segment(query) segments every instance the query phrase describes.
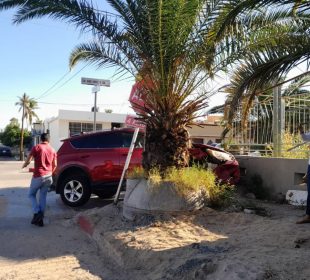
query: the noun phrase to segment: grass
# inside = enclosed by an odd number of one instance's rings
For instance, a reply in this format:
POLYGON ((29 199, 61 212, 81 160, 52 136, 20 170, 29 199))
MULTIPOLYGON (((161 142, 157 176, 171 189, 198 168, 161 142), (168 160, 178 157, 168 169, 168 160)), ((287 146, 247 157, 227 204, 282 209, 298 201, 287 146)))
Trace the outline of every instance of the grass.
POLYGON ((126 178, 129 179, 138 179, 145 178, 147 177, 145 172, 143 168, 144 167, 138 166, 136 166, 132 168, 127 171, 126 178))
MULTIPOLYGON (((228 205, 231 200, 234 189, 234 187, 229 185, 221 184, 217 182, 215 174, 210 170, 205 169, 197 166, 180 169, 173 168, 169 169, 163 177, 161 175, 158 169, 152 169, 149 173, 147 178, 155 190, 164 183, 168 183, 173 185, 178 195, 182 196, 186 196, 193 192, 197 192, 201 191, 206 196, 207 206, 215 208, 220 208, 228 205)), ((128 174, 127 178, 135 179, 142 178, 146 178, 145 173, 142 169, 136 168, 128 174)))

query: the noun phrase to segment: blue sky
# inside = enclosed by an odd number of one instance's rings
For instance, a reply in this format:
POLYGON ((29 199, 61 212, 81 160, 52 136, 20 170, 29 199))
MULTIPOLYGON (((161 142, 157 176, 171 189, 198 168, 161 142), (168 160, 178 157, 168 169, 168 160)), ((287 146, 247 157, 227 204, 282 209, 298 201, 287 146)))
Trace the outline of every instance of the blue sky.
MULTIPOLYGON (((77 30, 66 23, 44 19, 29 21, 19 25, 12 25, 13 11, 0 12, 0 36, 1 40, 0 51, 0 129, 4 128, 12 117, 21 118, 15 103, 24 92, 32 98, 38 98, 40 109, 36 111, 41 120, 57 115, 58 109, 68 109, 90 111, 95 98, 91 92, 91 86, 81 84, 81 77, 88 77, 104 79, 111 79, 111 88, 102 87, 97 100, 100 111, 107 109, 112 109, 114 113, 132 113, 128 100, 131 88, 133 84, 133 79, 128 79, 124 81, 114 80, 113 76, 114 70, 102 68, 98 70, 96 67, 79 64, 69 73, 68 61, 69 55, 74 46, 81 42, 87 41, 87 37, 82 38, 77 30), (62 78, 59 84, 54 84, 62 78)), ((222 102, 223 98, 219 99, 215 97, 211 103, 217 104, 222 102)), ((108 9, 103 6, 104 11, 108 9)))

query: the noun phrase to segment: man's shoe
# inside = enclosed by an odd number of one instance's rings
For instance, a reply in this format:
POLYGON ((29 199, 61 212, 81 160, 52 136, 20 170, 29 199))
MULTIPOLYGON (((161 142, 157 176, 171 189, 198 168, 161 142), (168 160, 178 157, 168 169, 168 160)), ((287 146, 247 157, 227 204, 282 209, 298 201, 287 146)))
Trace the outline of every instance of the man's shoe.
POLYGON ((44 218, 44 212, 40 211, 38 212, 38 216, 37 220, 40 220, 44 218))
POLYGON ((43 218, 38 221, 36 221, 38 222, 34 224, 40 227, 43 227, 44 225, 43 218))
POLYGON ((37 215, 37 217, 35 221, 35 225, 42 227, 44 226, 43 217, 44 219, 44 213, 40 211, 39 211, 37 215))
POLYGON ((38 218, 38 213, 35 213, 33 216, 32 221, 31 219, 31 224, 36 224, 36 222, 38 218))

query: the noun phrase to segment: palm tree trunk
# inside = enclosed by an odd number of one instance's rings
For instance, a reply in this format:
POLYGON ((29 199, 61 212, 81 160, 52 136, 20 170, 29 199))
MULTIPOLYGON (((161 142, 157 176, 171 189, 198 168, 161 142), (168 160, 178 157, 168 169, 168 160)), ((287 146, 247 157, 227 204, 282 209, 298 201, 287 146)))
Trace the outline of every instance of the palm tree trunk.
POLYGON ((22 122, 21 126, 21 130, 20 145, 20 160, 23 161, 24 161, 24 151, 23 147, 24 133, 24 118, 25 104, 23 103, 22 117, 21 124, 22 122))
POLYGON ((171 167, 182 168, 188 166, 189 160, 189 154, 188 150, 189 144, 189 134, 184 125, 180 126, 175 126, 169 129, 165 129, 169 125, 162 125, 162 127, 158 129, 151 128, 147 125, 145 137, 145 149, 143 155, 143 167, 147 172, 153 168, 158 168, 161 174, 164 175, 166 170, 171 167))

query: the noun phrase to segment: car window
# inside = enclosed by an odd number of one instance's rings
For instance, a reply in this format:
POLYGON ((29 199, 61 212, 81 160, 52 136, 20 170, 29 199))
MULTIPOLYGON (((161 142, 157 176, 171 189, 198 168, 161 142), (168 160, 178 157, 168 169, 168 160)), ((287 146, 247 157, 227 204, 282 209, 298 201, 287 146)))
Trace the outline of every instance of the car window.
MULTIPOLYGON (((122 147, 128 147, 129 149, 132 140, 133 134, 134 133, 122 133, 122 147)), ((144 146, 144 135, 141 133, 139 133, 137 137, 136 143, 135 144, 135 148, 143 148, 144 146)))
POLYGON ((85 149, 90 148, 94 149, 103 148, 115 148, 120 147, 122 146, 121 137, 118 133, 105 133, 101 134, 98 134, 86 136, 81 138, 73 139, 71 140, 71 144, 76 148, 83 148, 85 149))

